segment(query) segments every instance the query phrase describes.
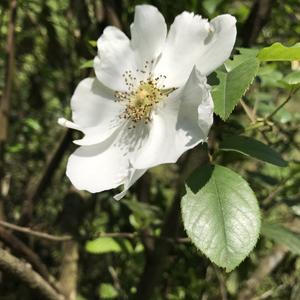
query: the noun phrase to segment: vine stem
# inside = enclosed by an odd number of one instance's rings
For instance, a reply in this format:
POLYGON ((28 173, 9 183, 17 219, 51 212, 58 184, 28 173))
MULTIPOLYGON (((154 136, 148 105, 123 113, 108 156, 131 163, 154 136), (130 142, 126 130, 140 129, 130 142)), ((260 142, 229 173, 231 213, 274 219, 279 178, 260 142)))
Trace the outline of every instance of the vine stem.
POLYGON ((0 226, 8 228, 12 230, 24 233, 41 238, 53 241, 57 241, 60 242, 70 240, 72 239, 72 237, 68 235, 62 236, 57 236, 42 232, 33 230, 31 228, 19 226, 2 220, 0 220, 0 226))

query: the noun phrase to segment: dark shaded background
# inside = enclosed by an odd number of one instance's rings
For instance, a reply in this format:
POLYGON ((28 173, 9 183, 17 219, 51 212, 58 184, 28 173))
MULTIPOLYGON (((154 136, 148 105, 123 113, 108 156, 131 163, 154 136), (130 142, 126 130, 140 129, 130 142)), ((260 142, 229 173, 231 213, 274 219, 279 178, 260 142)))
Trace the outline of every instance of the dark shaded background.
MULTIPOLYGON (((84 63, 94 57, 96 49, 90 41, 96 41, 106 25, 114 25, 129 33, 129 24, 133 21, 134 5, 141 3, 150 3, 157 6, 165 16, 168 24, 183 10, 193 11, 208 18, 224 13, 234 14, 238 21, 238 36, 236 47, 262 47, 278 41, 290 46, 300 40, 300 0, 275 1, 263 0, 146 1, 54 0, 1 0, 0 5, 0 175, 1 182, 0 222, 0 248, 13 256, 4 257, 11 263, 5 265, 3 251, 0 261, 0 300, 57 299, 62 295, 67 299, 202 299, 300 299, 300 259, 281 246, 261 237, 254 252, 230 275, 213 265, 186 240, 179 214, 179 201, 182 190, 178 180, 178 173, 184 172, 185 164, 201 164, 205 158, 203 149, 199 147, 183 157, 178 164, 159 167, 150 171, 133 187, 125 200, 118 203, 112 199, 113 192, 93 194, 75 191, 65 175, 66 158, 76 148, 70 141, 78 134, 57 126, 57 117, 70 116, 69 100, 78 82, 93 73, 92 68, 84 68, 84 63), (96 254, 86 246, 87 241, 95 239, 101 231, 108 237, 117 235, 118 250, 114 245, 106 253, 96 254), (52 239, 21 232, 3 222, 13 224, 54 235, 52 239), (72 241, 60 237, 65 235, 72 236, 72 241)), ((299 158, 299 95, 287 108, 282 110, 267 130, 249 133, 280 151, 290 163, 288 168, 282 169, 245 159, 238 155, 219 155, 218 162, 232 167, 246 178, 257 193, 263 212, 263 218, 276 219, 299 232, 299 219, 296 207, 299 203, 299 158)), ((262 116, 287 96, 287 91, 282 89, 277 80, 290 71, 290 63, 268 65, 248 93, 245 102, 256 107, 258 116, 262 116)), ((225 130, 235 130, 249 121, 239 105, 227 125, 216 117, 209 141, 209 151, 215 150, 225 130)))

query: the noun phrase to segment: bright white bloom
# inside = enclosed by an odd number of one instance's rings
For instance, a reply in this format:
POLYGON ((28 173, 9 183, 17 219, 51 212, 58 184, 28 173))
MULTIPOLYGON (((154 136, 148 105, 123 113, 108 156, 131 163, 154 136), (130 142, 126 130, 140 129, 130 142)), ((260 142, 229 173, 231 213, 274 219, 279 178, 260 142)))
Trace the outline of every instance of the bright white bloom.
POLYGON ((77 189, 98 192, 124 185, 124 191, 114 197, 118 199, 123 197, 127 189, 149 168, 164 163, 173 163, 186 151, 207 140, 208 133, 213 121, 213 103, 210 93, 210 88, 206 82, 206 76, 223 63, 230 56, 236 37, 236 19, 229 15, 222 15, 215 18, 210 22, 192 13, 184 12, 176 17, 167 35, 167 28, 164 18, 155 7, 148 5, 136 6, 134 22, 131 26, 131 41, 125 34, 115 27, 107 27, 98 41, 98 54, 94 60, 95 78, 86 78, 78 84, 71 101, 73 123, 64 119, 59 119, 59 124, 84 132, 84 138, 73 142, 81 146, 70 156, 67 167, 67 175, 77 189))

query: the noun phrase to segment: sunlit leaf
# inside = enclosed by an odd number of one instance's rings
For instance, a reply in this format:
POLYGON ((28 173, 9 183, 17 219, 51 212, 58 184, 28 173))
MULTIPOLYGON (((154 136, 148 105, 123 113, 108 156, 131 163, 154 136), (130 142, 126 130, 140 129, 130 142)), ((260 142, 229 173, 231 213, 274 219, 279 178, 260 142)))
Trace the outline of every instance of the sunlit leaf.
POLYGON ((233 58, 231 59, 226 60, 224 64, 228 72, 232 70, 247 60, 253 58, 255 58, 258 52, 258 50, 256 49, 238 48, 236 49, 239 50, 240 53, 233 56, 233 58))
POLYGON ((99 287, 99 295, 101 298, 102 299, 113 299, 117 298, 119 294, 117 289, 112 285, 108 283, 102 283, 99 287))
POLYGON ((81 69, 88 68, 93 68, 94 61, 93 60, 89 60, 85 62, 81 65, 80 66, 79 68, 81 69))
POLYGON ((90 40, 89 43, 92 47, 97 47, 97 41, 95 40, 90 40))
POLYGON ((291 47, 287 47, 277 42, 275 43, 269 47, 264 47, 266 48, 261 49, 257 56, 258 57, 260 61, 289 61, 300 60, 300 43, 298 43, 291 47))
POLYGON ((86 251, 95 254, 100 254, 112 252, 121 252, 122 250, 119 244, 113 238, 107 237, 99 237, 99 238, 87 242, 85 246, 86 251))
POLYGON ((219 85, 213 86, 212 93, 215 105, 215 113, 219 115, 225 121, 230 115, 234 108, 245 93, 254 79, 258 71, 259 63, 256 58, 250 58, 237 66, 229 72, 227 72, 220 70, 217 71, 217 77, 219 80, 219 85))
POLYGON ((181 206, 184 225, 188 235, 197 248, 201 250, 208 258, 219 266, 224 268, 228 271, 232 270, 241 263, 250 252, 256 244, 260 228, 260 217, 258 204, 255 196, 248 184, 243 178, 231 170, 221 166, 208 165, 193 173, 187 182, 186 187, 186 193, 182 199, 181 206))
POLYGON ((300 85, 300 71, 296 71, 294 72, 293 72, 289 74, 282 79, 282 83, 283 82, 288 85, 291 86, 296 86, 300 85))

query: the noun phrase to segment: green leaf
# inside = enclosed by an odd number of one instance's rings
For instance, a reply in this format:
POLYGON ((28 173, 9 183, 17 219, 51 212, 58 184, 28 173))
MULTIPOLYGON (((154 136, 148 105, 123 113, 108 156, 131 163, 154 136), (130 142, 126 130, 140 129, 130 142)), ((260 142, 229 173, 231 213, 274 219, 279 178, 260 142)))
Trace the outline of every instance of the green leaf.
POLYGON ((147 227, 148 226, 152 223, 156 223, 161 221, 160 220, 159 216, 161 215, 161 211, 159 207, 145 203, 133 200, 122 200, 122 204, 126 205, 133 213, 133 214, 130 220, 132 224, 135 228, 147 227))
POLYGON ((268 64, 270 65, 265 65, 260 67, 257 76, 260 78, 262 87, 284 87, 282 83, 281 82, 282 77, 283 79, 283 74, 279 71, 276 69, 276 65, 272 64, 273 65, 268 64))
POLYGON ((300 255, 300 234, 292 231, 278 224, 264 223, 263 222, 261 233, 266 237, 270 239, 279 244, 286 246, 291 252, 295 254, 300 255))
POLYGON ((282 83, 283 82, 288 85, 291 86, 296 86, 300 84, 300 71, 296 71, 294 72, 293 72, 289 74, 282 79, 282 83))
POLYGON ((249 87, 257 73, 259 65, 259 61, 255 58, 251 58, 246 60, 233 69, 229 72, 225 72, 221 70, 217 70, 217 76, 219 80, 219 84, 213 87, 212 91, 212 95, 214 100, 215 106, 215 113, 219 115, 223 120, 227 119, 241 98, 245 93, 249 87))
POLYGON ((202 3, 203 8, 210 14, 208 15, 212 15, 215 11, 217 7, 222 1, 223 0, 203 0, 202 3))
POLYGON ((264 48, 260 50, 257 56, 258 57, 260 61, 289 61, 300 60, 300 43, 298 43, 291 47, 287 47, 283 45, 277 42, 275 43, 269 47, 264 48))
POLYGON ((95 40, 90 40, 89 43, 92 47, 97 47, 97 41, 95 40))
POLYGON ((99 237, 99 238, 87 242, 85 246, 86 251, 90 253, 96 254, 100 254, 112 252, 121 252, 122 250, 120 246, 113 238, 107 237, 99 237))
POLYGON ((218 148, 223 151, 235 151, 240 153, 257 159, 266 162, 270 163, 277 166, 283 167, 287 167, 287 162, 281 158, 280 154, 271 148, 267 145, 259 141, 249 137, 233 135, 226 135, 218 148))
POLYGON ((108 283, 102 283, 99 287, 99 295, 101 299, 113 299, 117 298, 119 294, 115 287, 112 285, 108 283))
POLYGON ((184 226, 188 235, 197 248, 201 250, 208 258, 219 266, 224 268, 228 271, 232 270, 241 263, 253 248, 257 241, 260 228, 260 216, 258 204, 255 196, 248 184, 243 178, 231 170, 221 166, 206 165, 192 174, 188 180, 186 186, 186 193, 182 199, 181 207, 184 226))
POLYGON ((43 129, 42 128, 38 121, 34 119, 30 118, 26 118, 28 119, 25 119, 25 125, 29 127, 35 131, 39 132, 43 129))
POLYGON ((81 69, 88 68, 93 68, 94 60, 89 60, 87 61, 82 64, 81 64, 79 68, 81 69))
POLYGON ((240 53, 241 54, 234 55, 232 59, 230 59, 226 60, 224 64, 228 72, 232 70, 247 60, 253 58, 255 58, 258 52, 258 50, 256 49, 238 48, 237 49, 240 53))

